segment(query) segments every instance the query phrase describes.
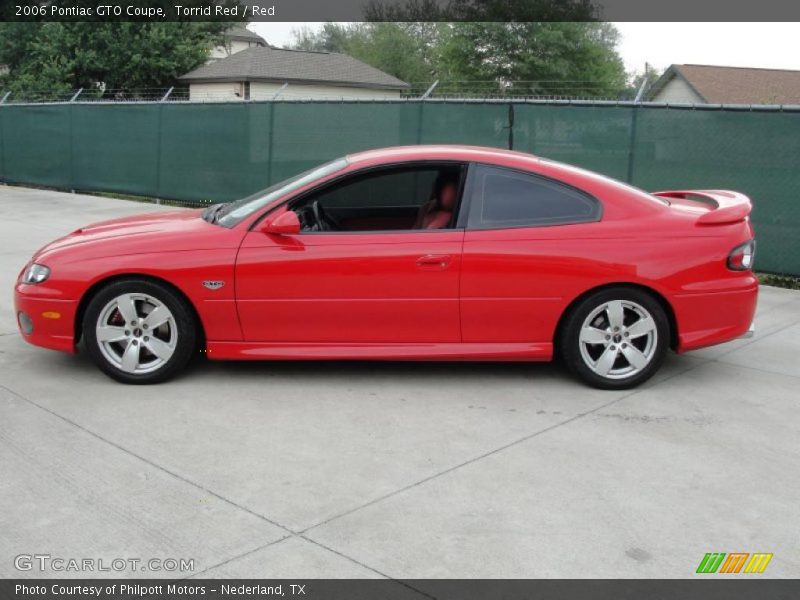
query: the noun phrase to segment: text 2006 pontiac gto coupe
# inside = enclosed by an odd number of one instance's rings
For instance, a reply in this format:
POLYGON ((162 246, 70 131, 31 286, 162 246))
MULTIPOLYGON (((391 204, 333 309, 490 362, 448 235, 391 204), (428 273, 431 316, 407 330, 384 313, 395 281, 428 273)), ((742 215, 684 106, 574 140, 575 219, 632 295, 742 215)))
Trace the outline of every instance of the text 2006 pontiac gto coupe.
POLYGON ((590 172, 518 152, 463 146, 416 146, 367 151, 332 161, 232 204, 117 219, 82 228, 40 249, 21 273, 14 292, 19 327, 27 342, 73 353, 79 340, 103 372, 125 383, 154 383, 174 375, 199 350, 212 359, 372 359, 548 361, 557 354, 574 374, 596 387, 618 389, 641 384, 657 370, 669 347, 680 352, 731 340, 750 331, 757 295, 757 280, 751 271, 754 249, 749 198, 731 191, 673 191, 650 194, 590 172))

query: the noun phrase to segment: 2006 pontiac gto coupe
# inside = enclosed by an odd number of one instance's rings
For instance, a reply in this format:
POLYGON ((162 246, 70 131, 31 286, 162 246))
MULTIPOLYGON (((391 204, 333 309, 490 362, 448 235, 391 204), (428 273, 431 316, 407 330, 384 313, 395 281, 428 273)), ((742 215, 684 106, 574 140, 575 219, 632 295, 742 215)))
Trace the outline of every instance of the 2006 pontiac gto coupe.
POLYGON ((636 386, 657 371, 668 348, 681 352, 731 340, 750 331, 757 295, 757 281, 751 270, 755 250, 748 197, 729 191, 673 191, 650 194, 591 172, 517 152, 465 146, 416 146, 367 151, 333 161, 231 204, 116 219, 81 228, 39 250, 21 273, 14 294, 19 327, 27 342, 73 353, 80 339, 97 365, 110 376, 125 383, 158 383, 177 373, 198 350, 212 359, 369 359, 546 361, 558 354, 573 373, 595 387, 618 389, 636 386))

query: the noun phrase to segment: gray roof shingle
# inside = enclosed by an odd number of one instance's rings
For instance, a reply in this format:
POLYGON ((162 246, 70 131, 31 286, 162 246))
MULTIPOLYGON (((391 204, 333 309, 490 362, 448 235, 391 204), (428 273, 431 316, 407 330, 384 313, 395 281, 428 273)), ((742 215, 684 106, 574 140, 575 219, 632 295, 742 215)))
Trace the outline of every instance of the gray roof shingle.
POLYGON ((404 89, 410 87, 407 83, 345 54, 280 49, 272 47, 253 47, 212 63, 200 67, 180 77, 179 80, 186 82, 245 81, 265 81, 329 83, 357 87, 395 89, 404 89))
POLYGON ((706 103, 719 104, 800 104, 800 71, 773 69, 733 67, 687 64, 672 64, 653 85, 648 94, 649 99, 655 97, 672 78, 677 76, 683 78, 706 103))

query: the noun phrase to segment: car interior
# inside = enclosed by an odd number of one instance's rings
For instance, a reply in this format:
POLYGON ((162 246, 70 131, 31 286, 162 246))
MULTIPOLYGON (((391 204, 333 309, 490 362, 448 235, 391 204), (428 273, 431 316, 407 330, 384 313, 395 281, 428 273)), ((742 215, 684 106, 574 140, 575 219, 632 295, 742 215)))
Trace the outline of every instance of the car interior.
POLYGON ((382 169, 352 176, 316 190, 292 202, 288 208, 297 212, 303 232, 340 232, 447 229, 453 227, 456 219, 462 177, 465 171, 461 164, 429 164, 382 169))

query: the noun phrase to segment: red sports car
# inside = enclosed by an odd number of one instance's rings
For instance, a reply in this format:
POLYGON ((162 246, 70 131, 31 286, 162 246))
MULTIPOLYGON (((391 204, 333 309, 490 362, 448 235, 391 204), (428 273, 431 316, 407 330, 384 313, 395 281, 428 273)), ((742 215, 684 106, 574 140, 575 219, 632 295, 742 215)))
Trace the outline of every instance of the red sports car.
POLYGON ((200 210, 185 210, 123 218, 84 227, 40 249, 21 273, 14 293, 20 331, 29 343, 73 353, 79 340, 102 371, 125 383, 158 383, 180 371, 197 351, 212 359, 343 359, 548 361, 558 354, 572 372, 595 387, 621 389, 642 383, 658 369, 668 348, 681 352, 731 340, 751 332, 758 287, 752 268, 755 246, 748 197, 727 190, 647 193, 595 173, 518 152, 463 146, 413 146, 368 151, 341 158, 281 182, 250 197, 200 210))

